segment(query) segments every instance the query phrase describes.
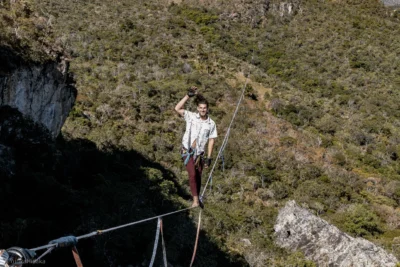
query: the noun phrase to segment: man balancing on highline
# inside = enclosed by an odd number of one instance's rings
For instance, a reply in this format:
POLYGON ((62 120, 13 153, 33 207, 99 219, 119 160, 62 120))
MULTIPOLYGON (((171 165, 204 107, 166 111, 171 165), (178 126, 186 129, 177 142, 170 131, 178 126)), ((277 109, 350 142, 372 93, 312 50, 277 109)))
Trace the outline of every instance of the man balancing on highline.
POLYGON ((189 176, 189 182, 191 191, 193 198, 192 208, 199 206, 203 209, 203 204, 199 198, 201 183, 201 178, 203 167, 208 168, 211 164, 211 155, 213 150, 215 138, 217 137, 217 131, 215 122, 208 116, 208 102, 204 97, 197 93, 197 87, 192 86, 188 91, 187 95, 184 96, 175 107, 175 111, 185 118, 186 124, 186 130, 183 136, 181 154, 189 176), (184 109, 184 105, 189 98, 196 96, 195 101, 197 105, 197 109, 198 113, 194 113, 184 109), (205 156, 205 147, 208 140, 207 158, 205 156))

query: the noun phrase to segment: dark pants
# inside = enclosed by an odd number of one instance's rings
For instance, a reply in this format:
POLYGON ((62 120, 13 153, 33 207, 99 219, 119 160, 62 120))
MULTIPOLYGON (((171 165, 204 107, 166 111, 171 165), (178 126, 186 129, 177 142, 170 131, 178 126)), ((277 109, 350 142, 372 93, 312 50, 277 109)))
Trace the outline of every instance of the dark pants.
MULTIPOLYGON (((189 177, 189 183, 192 195, 193 196, 199 196, 200 194, 201 182, 201 178, 203 166, 203 162, 202 158, 199 159, 200 161, 197 167, 195 164, 193 157, 190 157, 190 158, 186 166, 186 169, 188 173, 189 177)), ((184 160, 187 158, 185 157, 182 159, 184 160)), ((201 157, 200 155, 197 157, 201 157)))

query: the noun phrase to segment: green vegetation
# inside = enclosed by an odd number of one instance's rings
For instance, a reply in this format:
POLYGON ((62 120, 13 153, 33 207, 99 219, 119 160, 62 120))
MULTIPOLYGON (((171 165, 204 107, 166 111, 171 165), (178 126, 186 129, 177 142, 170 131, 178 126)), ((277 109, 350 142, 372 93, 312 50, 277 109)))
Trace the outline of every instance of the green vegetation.
MULTIPOLYGON (((94 218, 80 229, 99 228, 100 216, 129 215, 139 209, 153 207, 155 215, 163 201, 168 201, 168 207, 179 207, 188 197, 188 181, 178 152, 184 125, 172 109, 190 85, 197 85, 210 102, 212 118, 217 122, 220 137, 216 142, 219 148, 247 75, 250 79, 243 105, 234 124, 225 153, 225 172, 219 163, 214 174, 213 189, 207 192, 204 226, 206 242, 200 245, 199 266, 215 266, 229 260, 239 265, 264 266, 315 266, 299 253, 282 250, 273 244, 273 225, 278 210, 289 198, 295 200, 350 234, 367 238, 389 249, 400 224, 398 208, 400 201, 399 117, 400 33, 400 18, 374 0, 358 1, 302 1, 299 6, 293 3, 293 13, 281 12, 272 0, 268 8, 256 1, 253 5, 234 5, 235 0, 203 4, 187 1, 183 4, 175 4, 170 1, 115 1, 103 0, 81 1, 40 0, 28 5, 32 13, 44 18, 51 27, 48 34, 42 31, 25 46, 35 50, 42 35, 60 44, 71 56, 71 70, 74 74, 78 91, 77 103, 64 126, 62 134, 69 143, 85 142, 96 155, 99 165, 92 166, 89 159, 72 168, 75 172, 59 183, 78 188, 85 186, 87 209, 94 218), (104 211, 94 208, 96 201, 103 203, 99 196, 111 197, 116 190, 122 190, 114 204, 123 202, 124 212, 104 211), (78 181, 79 170, 91 166, 86 178, 78 181), (140 195, 147 205, 136 206, 141 200, 131 200, 140 195), (138 180, 133 183, 130 172, 137 174, 138 180), (209 253, 217 246, 218 254, 209 253), (251 240, 250 246, 243 239, 251 240), (108 162, 112 165, 100 167, 108 162)), ((167 239, 172 261, 184 265, 188 259, 179 257, 179 242, 190 243, 192 226, 187 224, 177 238, 171 231, 167 239)), ((110 249, 113 258, 141 263, 142 258, 130 255, 140 242, 125 245, 127 234, 115 241, 110 249)), ((0 9, 3 15, 0 26, 4 27, 14 7, 0 9)), ((132 218, 128 217, 107 220, 109 225, 132 218)), ((16 38, 8 25, 7 37, 11 43, 16 38)), ((40 169, 37 174, 42 180, 46 169, 40 169)), ((97 243, 97 248, 109 242, 104 239, 97 243)), ((79 146, 66 149, 76 154, 79 146)), ((29 37, 35 30, 27 30, 25 34, 29 37)), ((141 239, 151 243, 151 236, 141 239)), ((189 103, 186 108, 194 109, 193 103, 189 103)))
POLYGON ((49 27, 50 19, 43 16, 39 16, 35 11, 33 2, 29 1, 12 1, 0 0, 0 46, 5 47, 9 47, 22 56, 26 60, 31 61, 42 62, 48 60, 53 60, 63 55, 63 51, 59 43, 54 38, 53 32, 51 27, 49 27))

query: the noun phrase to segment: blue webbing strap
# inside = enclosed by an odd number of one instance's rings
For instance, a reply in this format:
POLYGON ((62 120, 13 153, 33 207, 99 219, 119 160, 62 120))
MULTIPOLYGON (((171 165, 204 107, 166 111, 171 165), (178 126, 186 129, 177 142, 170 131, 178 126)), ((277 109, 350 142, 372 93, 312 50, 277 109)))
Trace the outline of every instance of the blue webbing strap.
POLYGON ((188 149, 190 150, 186 150, 186 152, 182 154, 181 155, 183 159, 186 155, 186 158, 184 162, 185 167, 188 163, 188 160, 189 162, 191 156, 194 155, 195 155, 196 151, 196 149, 188 149))
POLYGON ((61 247, 74 246, 76 245, 78 241, 76 237, 74 236, 67 236, 63 237, 50 241, 49 244, 56 244, 56 247, 61 247))

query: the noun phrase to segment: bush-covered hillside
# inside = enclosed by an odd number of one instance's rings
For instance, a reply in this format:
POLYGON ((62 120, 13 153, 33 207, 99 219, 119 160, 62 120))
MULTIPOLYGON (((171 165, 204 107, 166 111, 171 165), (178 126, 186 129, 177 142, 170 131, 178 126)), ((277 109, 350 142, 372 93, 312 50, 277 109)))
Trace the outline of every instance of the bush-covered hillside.
POLYGON ((10 48, 19 54, 24 60, 38 62, 42 62, 50 60, 55 60, 65 55, 63 49, 54 37, 54 33, 49 20, 45 17, 39 14, 32 1, 24 1, 0 0, 0 46, 6 48, 10 48))
MULTIPOLYGON (((204 243, 200 242, 198 264, 202 266, 215 266, 219 263, 256 266, 315 266, 299 253, 288 252, 276 247, 273 242, 273 225, 278 210, 289 198, 295 200, 350 234, 366 238, 400 255, 395 239, 400 233, 400 133, 399 129, 400 71, 400 24, 398 11, 384 8, 377 0, 308 1, 293 0, 282 6, 278 0, 264 1, 154 1, 102 0, 80 1, 40 0, 31 2, 32 9, 52 28, 55 43, 59 43, 71 56, 71 67, 79 93, 77 103, 63 129, 64 138, 73 144, 78 140, 94 144, 102 159, 115 167, 91 171, 81 182, 96 177, 106 184, 114 184, 113 188, 143 186, 142 182, 154 182, 161 197, 150 206, 162 205, 162 200, 189 205, 187 176, 178 153, 184 123, 172 110, 190 85, 197 85, 210 102, 212 118, 217 122, 219 133, 218 150, 247 76, 249 80, 245 99, 234 124, 225 153, 224 172, 220 164, 213 176, 213 189, 207 192, 204 226, 204 243), (121 178, 138 169, 137 154, 171 175, 167 178, 143 170, 138 174, 142 176, 135 184, 121 178), (210 249, 218 246, 218 258, 207 259, 210 249)), ((112 264, 142 263, 143 259, 121 248, 124 239, 119 239, 112 248, 112 264)), ((166 241, 175 264, 187 264, 187 259, 178 257, 177 237, 171 234, 166 241)), ((68 177, 75 179, 86 165, 81 163, 68 177)), ((138 209, 136 200, 132 198, 130 213, 138 209)), ((107 239, 96 244, 107 248, 107 239)), ((129 195, 123 195, 124 201, 130 202, 129 195)), ((189 103, 186 108, 193 109, 195 104, 189 103)), ((187 236, 183 236, 187 243, 193 241, 187 236)), ((150 236, 143 243, 152 242, 150 236)), ((121 188, 122 195, 129 191, 121 188)))

